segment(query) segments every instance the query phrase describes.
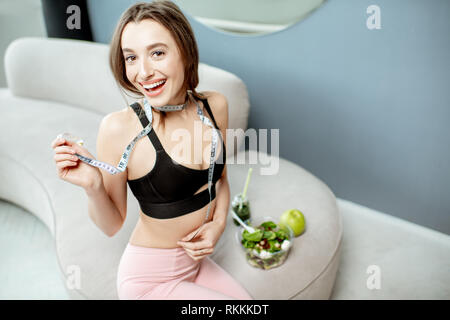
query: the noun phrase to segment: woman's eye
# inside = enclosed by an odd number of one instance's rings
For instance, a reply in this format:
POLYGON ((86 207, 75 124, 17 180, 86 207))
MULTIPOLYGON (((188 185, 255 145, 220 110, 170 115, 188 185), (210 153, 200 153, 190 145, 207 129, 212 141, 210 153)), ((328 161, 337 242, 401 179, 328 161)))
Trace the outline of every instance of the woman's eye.
POLYGON ((161 54, 157 54, 157 58, 158 57, 164 54, 164 52, 162 51, 155 51, 151 54, 159 53, 161 54))
POLYGON ((136 57, 132 56, 129 56, 125 58, 126 62, 131 62, 134 60, 130 60, 130 58, 134 59, 136 57))

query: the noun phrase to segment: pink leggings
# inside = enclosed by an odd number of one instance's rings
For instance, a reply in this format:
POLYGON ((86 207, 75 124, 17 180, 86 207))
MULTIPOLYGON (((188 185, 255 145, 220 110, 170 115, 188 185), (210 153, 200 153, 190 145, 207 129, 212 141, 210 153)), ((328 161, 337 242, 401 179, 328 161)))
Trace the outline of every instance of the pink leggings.
POLYGON ((128 243, 120 261, 117 278, 117 287, 119 299, 128 300, 142 299, 147 300, 159 300, 163 299, 176 300, 227 300, 234 299, 249 300, 253 299, 241 284, 211 259, 207 256, 200 260, 196 261, 191 258, 182 247, 166 249, 137 246, 128 243))

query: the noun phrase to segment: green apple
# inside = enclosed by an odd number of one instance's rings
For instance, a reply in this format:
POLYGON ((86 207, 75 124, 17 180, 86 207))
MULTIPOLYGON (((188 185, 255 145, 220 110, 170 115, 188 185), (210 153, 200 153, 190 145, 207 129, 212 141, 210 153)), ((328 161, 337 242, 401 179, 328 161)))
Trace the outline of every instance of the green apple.
POLYGON ((303 233, 303 232, 305 228, 305 218, 303 214, 300 210, 296 209, 289 209, 291 210, 287 210, 281 215, 279 224, 283 226, 284 224, 284 226, 288 225, 293 231, 295 236, 296 237, 303 233))

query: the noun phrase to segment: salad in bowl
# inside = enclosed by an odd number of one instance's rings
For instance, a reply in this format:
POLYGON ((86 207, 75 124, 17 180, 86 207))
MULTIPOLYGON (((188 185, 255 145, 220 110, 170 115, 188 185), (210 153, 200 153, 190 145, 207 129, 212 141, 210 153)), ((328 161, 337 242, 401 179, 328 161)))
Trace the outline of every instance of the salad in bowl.
POLYGON ((238 243, 245 253, 247 262, 251 265, 255 267, 267 270, 281 265, 286 259, 292 245, 293 233, 292 229, 288 226, 281 226, 275 223, 273 218, 269 217, 265 217, 261 223, 257 224, 259 226, 255 227, 254 226, 255 232, 251 233, 242 227, 237 231, 236 236, 238 243))

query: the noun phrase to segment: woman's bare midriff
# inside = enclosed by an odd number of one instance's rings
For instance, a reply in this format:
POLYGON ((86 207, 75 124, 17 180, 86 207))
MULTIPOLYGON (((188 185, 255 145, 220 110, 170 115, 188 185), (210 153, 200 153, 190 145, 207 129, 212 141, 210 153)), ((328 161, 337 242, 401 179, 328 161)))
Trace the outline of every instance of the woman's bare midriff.
MULTIPOLYGON (((146 215, 141 210, 139 214, 139 218, 129 241, 132 245, 157 248, 174 248, 179 247, 176 242, 190 233, 202 225, 205 218, 208 205, 198 210, 175 218, 167 219, 156 219, 146 215)), ((211 203, 210 215, 209 216, 208 221, 212 221, 216 200, 215 198, 211 203)))
MULTIPOLYGON (((199 210, 178 217, 167 219, 157 219, 145 214, 140 209, 138 221, 129 240, 132 245, 157 248, 174 248, 179 247, 176 242, 181 239, 202 225, 206 217, 206 213, 208 208, 208 204, 199 210)), ((143 176, 152 169, 156 158, 156 152, 149 139, 148 138, 138 140, 129 158, 128 171, 128 179, 132 180, 143 176)), ((175 116, 170 119, 170 124, 166 117, 166 127, 164 131, 168 134, 161 134, 162 129, 157 125, 153 127, 165 149, 173 159, 186 166, 195 169, 204 169, 208 167, 208 162, 195 166, 183 163, 181 159, 174 158, 174 155, 170 154, 171 146, 171 142, 167 138, 172 130, 182 127, 188 129, 192 134, 194 126, 193 124, 194 120, 200 121, 196 112, 196 107, 191 105, 190 112, 186 118, 178 118, 175 116)), ((133 124, 130 130, 131 133, 139 132, 142 128, 134 111, 129 108, 127 116, 129 120, 134 118, 133 124)), ((205 138, 202 143, 210 148, 211 134, 207 128, 203 127, 205 138)), ((207 222, 212 220, 216 203, 216 198, 212 200, 210 212, 207 222)), ((159 115, 154 110, 153 115, 154 124, 159 122, 159 115)), ((196 192, 196 194, 207 189, 207 183, 196 192)), ((202 102, 199 101, 201 107, 203 108, 202 102)), ((129 140, 128 136, 124 142, 129 140)), ((217 153, 220 153, 220 146, 217 153)))

